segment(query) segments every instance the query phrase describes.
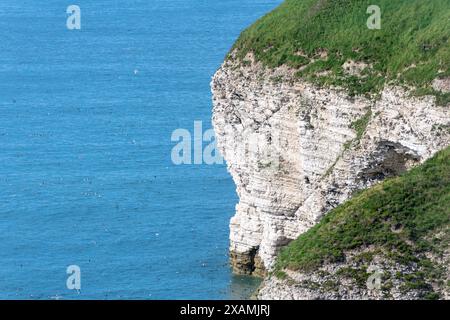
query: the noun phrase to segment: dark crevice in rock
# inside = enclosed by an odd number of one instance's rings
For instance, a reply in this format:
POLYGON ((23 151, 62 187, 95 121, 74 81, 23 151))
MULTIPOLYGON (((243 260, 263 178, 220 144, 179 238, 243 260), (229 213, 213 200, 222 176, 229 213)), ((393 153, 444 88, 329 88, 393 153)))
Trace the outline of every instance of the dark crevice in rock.
POLYGON ((358 175, 359 179, 365 182, 381 181, 386 178, 397 176, 407 171, 410 167, 419 163, 420 157, 410 149, 398 143, 384 141, 379 144, 379 151, 375 154, 374 159, 367 168, 358 175))

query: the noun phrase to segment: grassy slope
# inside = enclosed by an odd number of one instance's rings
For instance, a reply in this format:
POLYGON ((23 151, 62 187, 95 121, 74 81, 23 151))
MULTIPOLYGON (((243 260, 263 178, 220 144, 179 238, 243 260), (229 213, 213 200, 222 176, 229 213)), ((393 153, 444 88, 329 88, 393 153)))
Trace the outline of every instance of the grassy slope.
POLYGON ((280 7, 258 21, 243 33, 235 45, 241 59, 249 52, 253 52, 257 59, 271 67, 287 64, 295 68, 309 65, 297 75, 319 84, 334 85, 346 87, 353 94, 377 93, 388 80, 415 86, 420 94, 435 94, 444 103, 450 102, 449 95, 439 94, 431 89, 430 84, 437 76, 445 77, 450 75, 449 67, 450 63, 450 0, 286 0, 280 7), (349 59, 366 62, 372 66, 362 78, 345 74, 342 65, 349 59), (369 5, 378 5, 381 9, 381 30, 368 30, 366 22, 370 15, 366 12, 369 5), (325 49, 328 54, 328 59, 318 59, 318 54, 325 49), (317 72, 329 70, 329 75, 317 76, 317 72))
POLYGON ((386 253, 389 257, 402 264, 417 263, 433 272, 430 262, 422 253, 427 252, 439 252, 449 246, 450 234, 450 147, 442 151, 422 165, 396 178, 390 179, 362 192, 324 217, 320 223, 294 241, 280 253, 276 267, 278 271, 285 268, 303 271, 311 271, 327 262, 336 262, 344 259, 344 251, 365 247, 372 245, 386 253), (443 231, 443 235, 439 240, 429 237, 439 231, 443 231))

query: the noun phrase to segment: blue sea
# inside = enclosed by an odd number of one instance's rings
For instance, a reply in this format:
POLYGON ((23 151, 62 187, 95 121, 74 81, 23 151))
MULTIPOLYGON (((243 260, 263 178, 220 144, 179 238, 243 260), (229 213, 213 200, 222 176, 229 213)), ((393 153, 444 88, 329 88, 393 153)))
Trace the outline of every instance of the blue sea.
POLYGON ((203 130, 211 128, 211 105, 210 80, 241 31, 261 16, 277 6, 282 0, 70 0, 0 0, 0 299, 237 299, 247 297, 257 284, 256 279, 232 276, 228 262, 228 224, 237 200, 234 185, 224 165, 174 165, 171 159, 171 152, 176 143, 171 140, 172 131, 181 128, 193 132, 194 121, 203 121, 203 130), (67 7, 74 4, 81 8, 81 30, 70 30, 66 27, 67 7), (67 267, 72 265, 80 267, 81 290, 70 290, 67 285, 67 267))

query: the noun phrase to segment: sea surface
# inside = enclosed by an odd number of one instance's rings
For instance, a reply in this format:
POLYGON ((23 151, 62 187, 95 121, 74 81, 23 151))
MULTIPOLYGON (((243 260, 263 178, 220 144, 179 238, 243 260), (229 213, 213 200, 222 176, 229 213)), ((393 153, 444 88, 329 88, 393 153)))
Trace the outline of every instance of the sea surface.
POLYGON ((276 7, 282 0, 89 0, 27 0, 0 0, 0 299, 235 299, 247 297, 257 284, 255 279, 232 276, 228 263, 228 224, 237 199, 233 182, 223 165, 173 165, 171 152, 176 143, 171 140, 172 131, 181 128, 193 133, 195 121, 203 121, 203 131, 211 128, 211 108, 210 79, 241 31, 265 13, 276 7), (73 3, 81 8, 81 30, 70 30, 66 27, 67 7, 73 3), (67 267, 72 265, 80 267, 81 290, 72 290, 67 287, 67 267))

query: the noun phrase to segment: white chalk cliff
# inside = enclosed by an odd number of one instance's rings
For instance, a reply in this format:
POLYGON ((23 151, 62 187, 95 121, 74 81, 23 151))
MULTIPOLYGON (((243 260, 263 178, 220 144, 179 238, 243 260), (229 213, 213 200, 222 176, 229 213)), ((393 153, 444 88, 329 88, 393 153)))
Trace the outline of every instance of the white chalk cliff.
POLYGON ((248 274, 263 274, 272 268, 279 249, 316 224, 323 215, 349 198, 355 191, 366 188, 390 176, 396 175, 424 161, 450 144, 450 108, 437 105, 433 96, 415 97, 407 89, 387 85, 379 96, 369 99, 365 97, 352 97, 339 88, 319 88, 296 78, 293 71, 285 67, 270 69, 255 61, 249 55, 244 63, 231 55, 216 73, 212 81, 213 100, 214 106, 213 123, 219 148, 227 162, 228 168, 236 184, 239 202, 230 224, 230 248, 232 264, 236 272, 248 274))

